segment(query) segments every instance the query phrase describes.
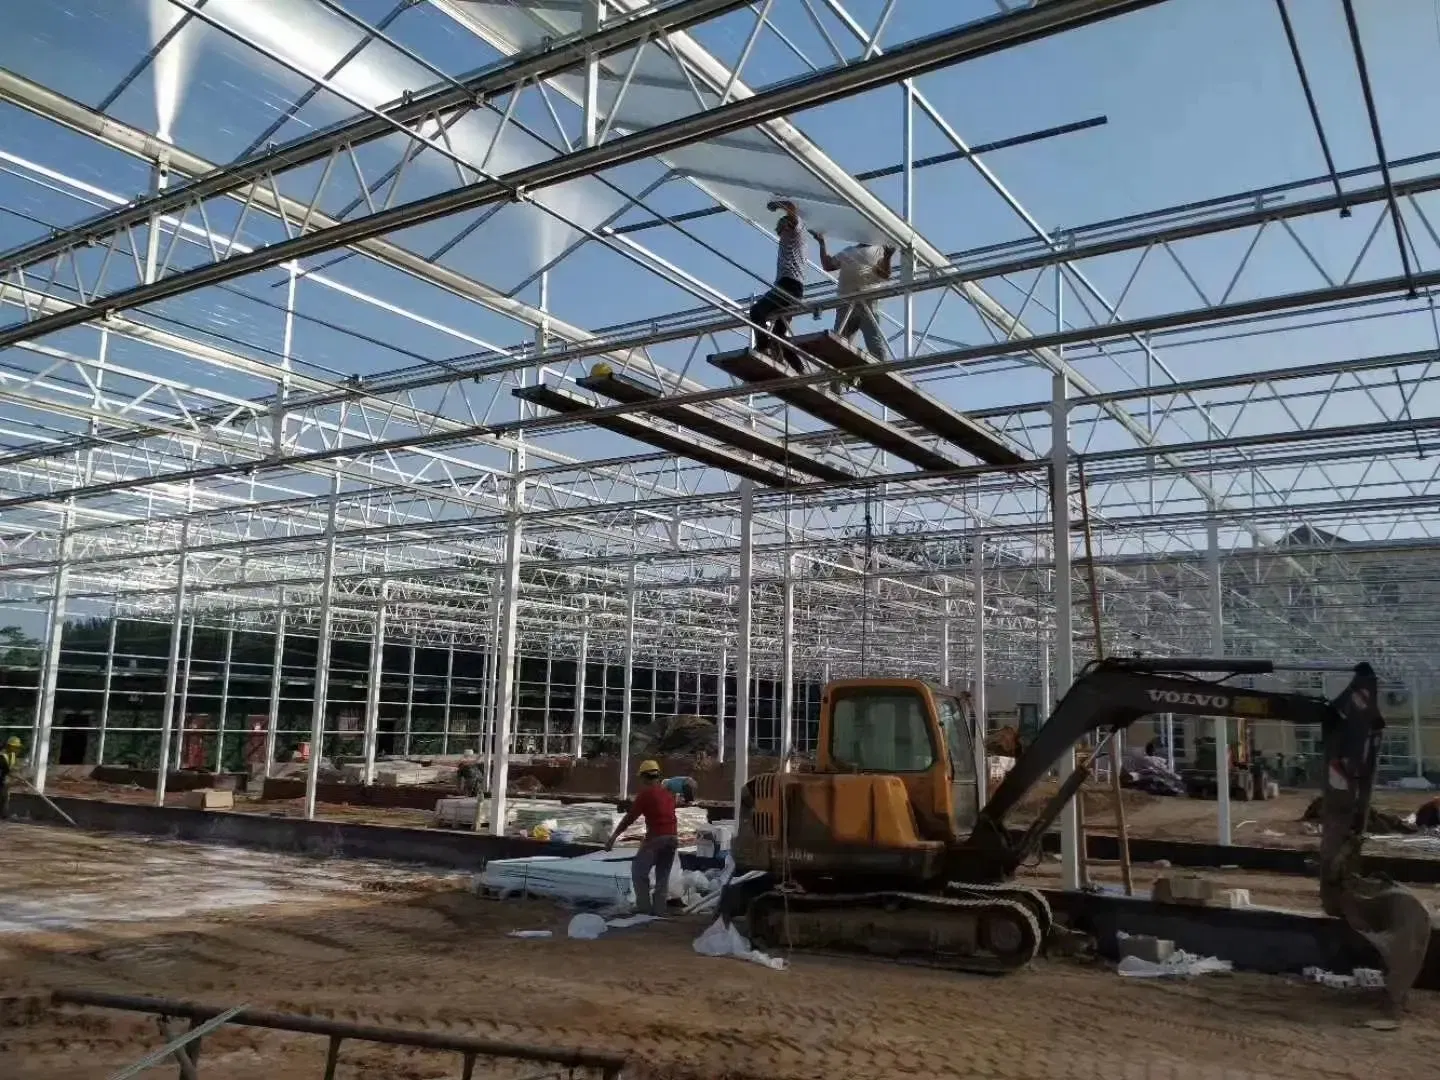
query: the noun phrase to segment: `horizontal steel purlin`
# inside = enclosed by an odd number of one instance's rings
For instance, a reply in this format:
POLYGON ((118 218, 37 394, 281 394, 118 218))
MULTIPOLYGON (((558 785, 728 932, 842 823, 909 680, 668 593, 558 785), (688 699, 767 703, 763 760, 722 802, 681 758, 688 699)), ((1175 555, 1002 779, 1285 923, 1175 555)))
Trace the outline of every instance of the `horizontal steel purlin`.
MULTIPOLYGON (((1286 204, 1268 204, 1261 209, 1165 227, 1158 230, 1072 246, 1056 252, 1033 252, 918 279, 912 285, 884 286, 873 291, 878 299, 906 290, 1004 275, 1192 238, 1330 212, 1342 205, 1333 195, 1286 204)), ((523 352, 522 357, 484 365, 460 364, 455 371, 372 380, 361 394, 320 392, 292 397, 286 410, 293 414, 331 402, 369 399, 372 395, 391 394, 483 374, 496 374, 539 364, 618 352, 740 326, 739 319, 723 319, 621 338, 596 339, 581 346, 546 349, 542 352, 523 352)), ((1440 190, 1440 174, 1400 182, 1398 189, 1403 196, 1440 190)), ((65 454, 78 447, 75 439, 48 448, 6 455, 7 462, 65 454)), ((1383 185, 1348 193, 1343 204, 1357 206, 1385 199, 1383 185)), ((822 311, 842 301, 829 298, 809 305, 805 310, 822 311)), ((1123 400, 1112 395, 1091 395, 1077 403, 1123 400)), ((997 408, 976 415, 995 416, 1007 412, 997 408)))
POLYGON ((812 76, 596 146, 568 153, 504 175, 497 180, 470 185, 348 221, 102 297, 92 297, 86 305, 0 330, 0 348, 63 329, 373 237, 516 197, 526 191, 558 184, 754 125, 803 109, 847 98, 881 86, 1165 2, 1161 0, 1051 0, 1043 5, 989 18, 907 44, 885 54, 812 76))
MULTIPOLYGON (((1275 297, 1266 297, 1115 322, 1106 325, 1037 335, 1024 339, 970 347, 875 364, 871 370, 878 372, 919 371, 1076 343, 1127 337, 1131 335, 1273 313, 1293 311, 1361 298, 1407 293, 1412 287, 1426 289, 1440 286, 1440 270, 1421 274, 1353 283, 1275 297)), ((0 511, 63 497, 85 498, 154 485, 241 474, 267 469, 298 466, 339 459, 349 459, 424 446, 431 447, 460 441, 476 435, 545 430, 575 424, 574 417, 562 414, 518 420, 328 449, 293 455, 282 462, 264 459, 225 464, 0 499, 0 511)), ((748 385, 667 396, 651 401, 600 407, 587 414, 586 420, 648 412, 660 407, 717 401, 753 392, 748 385)), ((820 384, 833 378, 823 371, 796 375, 767 384, 767 389, 820 384)), ((1165 448, 1149 445, 1136 452, 1166 454, 1165 448)))

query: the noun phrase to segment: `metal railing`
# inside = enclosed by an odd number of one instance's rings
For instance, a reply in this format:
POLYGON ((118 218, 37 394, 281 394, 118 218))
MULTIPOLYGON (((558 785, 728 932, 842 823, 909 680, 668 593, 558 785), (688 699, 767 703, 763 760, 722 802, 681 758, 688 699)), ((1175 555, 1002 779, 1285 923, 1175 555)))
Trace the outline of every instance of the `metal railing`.
POLYGON ((324 1079, 334 1080, 343 1041, 350 1040, 457 1053, 461 1059, 461 1080, 474 1080, 476 1063, 483 1058, 530 1062, 555 1068, 538 1075, 544 1077, 596 1073, 605 1080, 620 1080, 626 1061, 622 1055, 490 1040, 461 1035, 383 1027, 237 1007, 219 1008, 172 1000, 80 990, 59 990, 52 994, 52 1003, 113 1009, 156 1015, 166 1045, 113 1075, 110 1080, 121 1080, 172 1058, 178 1066, 181 1080, 198 1080, 202 1037, 227 1024, 325 1036, 329 1040, 324 1079), (189 1029, 177 1035, 168 1028, 171 1020, 189 1020, 189 1029))

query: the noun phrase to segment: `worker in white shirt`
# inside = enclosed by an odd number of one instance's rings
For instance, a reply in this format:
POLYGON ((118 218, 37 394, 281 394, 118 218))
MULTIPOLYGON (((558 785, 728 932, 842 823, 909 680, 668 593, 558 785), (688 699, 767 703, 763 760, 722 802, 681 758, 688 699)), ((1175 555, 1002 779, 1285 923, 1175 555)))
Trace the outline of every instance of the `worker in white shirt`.
POLYGON ((788 339, 791 316, 803 300, 806 271, 805 241, 801 227, 800 213, 795 203, 789 200, 775 200, 766 205, 771 212, 784 211, 775 228, 778 240, 776 275, 772 287, 754 303, 749 313, 749 322, 774 335, 754 333, 751 346, 757 352, 772 355, 783 350, 784 358, 795 371, 804 370, 799 355, 794 349, 784 348, 774 338, 788 339))
POLYGON ((836 312, 834 332, 849 343, 858 332, 862 335, 867 350, 878 360, 886 359, 885 338, 881 330, 873 301, 856 295, 892 277, 895 247, 866 244, 855 244, 832 256, 827 250, 825 238, 821 233, 811 230, 819 246, 821 266, 825 271, 838 273, 837 292, 842 297, 851 297, 836 312))

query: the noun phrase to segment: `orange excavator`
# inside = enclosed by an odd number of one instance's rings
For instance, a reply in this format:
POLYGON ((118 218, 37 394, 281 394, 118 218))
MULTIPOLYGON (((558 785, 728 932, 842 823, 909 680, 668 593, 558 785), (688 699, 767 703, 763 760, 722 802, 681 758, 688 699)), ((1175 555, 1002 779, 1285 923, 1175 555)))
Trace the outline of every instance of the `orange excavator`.
POLYGON ((859 953, 974 972, 1003 973, 1023 967, 1043 948, 1054 922, 1043 893, 1013 881, 1017 868, 1038 855, 1042 838, 1089 774, 1082 764, 1064 781, 1024 832, 1010 831, 1005 818, 1079 740, 1092 733, 1121 731, 1145 715, 1161 712, 1319 725, 1329 762, 1320 851, 1320 896, 1325 912, 1342 918, 1375 945, 1385 964, 1391 999, 1401 1003, 1422 967, 1431 932, 1429 910, 1412 892, 1359 874, 1359 858, 1384 722, 1377 706, 1377 676, 1368 664, 1357 665, 1348 688, 1332 701, 1297 693, 1241 689, 1225 684, 1233 676, 1267 674, 1277 669, 1270 661, 1118 658, 1094 662, 1083 671, 987 802, 981 796, 976 729, 962 695, 920 680, 873 678, 832 682, 823 690, 815 771, 758 774, 744 788, 732 849, 737 873, 763 872, 729 887, 720 904, 728 918, 743 917, 748 934, 760 947, 859 953))

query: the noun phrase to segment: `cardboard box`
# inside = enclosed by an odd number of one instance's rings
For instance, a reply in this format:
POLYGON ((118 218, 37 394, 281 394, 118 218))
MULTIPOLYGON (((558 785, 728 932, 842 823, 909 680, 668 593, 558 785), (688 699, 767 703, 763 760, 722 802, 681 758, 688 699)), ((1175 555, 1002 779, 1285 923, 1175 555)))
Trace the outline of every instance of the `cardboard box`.
POLYGON ((234 808, 234 794, 230 791, 219 791, 212 789, 196 789, 185 794, 184 805, 190 808, 208 810, 228 810, 234 808))

